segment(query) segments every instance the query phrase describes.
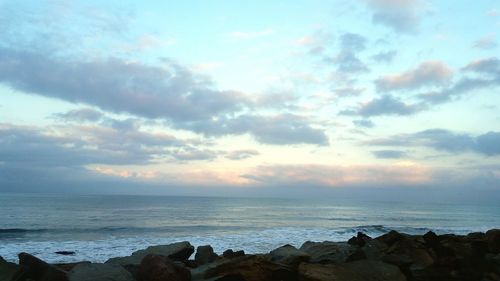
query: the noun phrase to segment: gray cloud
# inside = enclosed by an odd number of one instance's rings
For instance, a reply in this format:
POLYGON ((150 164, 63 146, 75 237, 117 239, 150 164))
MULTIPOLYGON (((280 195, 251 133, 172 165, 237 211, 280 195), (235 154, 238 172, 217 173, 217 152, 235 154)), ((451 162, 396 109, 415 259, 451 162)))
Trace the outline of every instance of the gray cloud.
POLYGON ((55 114, 54 115, 55 118, 63 121, 71 121, 84 122, 88 121, 93 122, 99 121, 105 115, 101 112, 90 108, 80 108, 82 109, 77 109, 69 111, 65 113, 61 113, 55 114))
POLYGON ((374 61, 384 63, 390 63, 393 61, 397 54, 397 51, 395 50, 389 50, 391 51, 386 51, 380 52, 376 54, 371 57, 374 61))
POLYGON ((370 120, 368 119, 362 119, 360 120, 353 120, 353 124, 357 126, 357 127, 372 128, 376 125, 370 120))
POLYGON ((235 112, 243 108, 249 101, 243 94, 235 91, 221 91, 214 89, 211 81, 205 77, 195 75, 185 68, 171 61, 164 60, 162 66, 152 66, 139 63, 127 62, 117 58, 97 61, 77 61, 70 59, 54 58, 36 53, 9 50, 0 48, 0 81, 19 91, 61 99, 71 102, 79 102, 96 106, 102 109, 118 113, 127 113, 148 118, 164 118, 180 121, 189 121, 210 118, 216 115, 235 112))
POLYGON ((443 151, 453 153, 473 152, 491 156, 500 155, 500 132, 489 132, 475 137, 469 134, 461 133, 456 133, 442 129, 431 129, 411 134, 402 134, 383 139, 377 139, 367 142, 367 144, 377 146, 408 147, 415 146, 428 147, 439 151, 443 151))
POLYGON ((398 159, 407 157, 407 153, 403 151, 393 150, 380 150, 376 151, 372 151, 372 152, 376 158, 383 159, 398 159))
POLYGON ((285 145, 292 144, 305 144, 328 145, 329 141, 323 130, 312 127, 308 119, 304 117, 292 114, 262 115, 256 115, 249 114, 237 116, 233 118, 221 117, 223 118, 178 124, 179 128, 193 131, 204 134, 208 136, 216 136, 248 133, 254 136, 257 141, 267 144, 285 145))
POLYGON ((373 12, 372 22, 387 26, 397 32, 406 33, 416 33, 421 18, 422 6, 422 1, 418 0, 406 0, 402 1, 388 0, 364 0, 373 12))
POLYGON ((388 95, 385 95, 379 98, 376 98, 367 103, 361 104, 358 108, 347 110, 343 110, 338 114, 345 115, 358 115, 366 117, 386 115, 410 115, 416 113, 425 109, 425 105, 420 103, 410 104, 404 102, 392 96, 388 95))
POLYGON ((490 35, 480 38, 473 43, 473 48, 488 50, 489 49, 493 49, 497 47, 496 37, 493 35, 490 35))
POLYGON ((248 150, 239 150, 233 151, 227 154, 226 157, 227 158, 231 160, 241 160, 250 158, 261 154, 256 150, 250 149, 246 149, 248 150))
POLYGON ((377 91, 382 92, 386 92, 398 90, 413 90, 428 86, 440 86, 449 83, 453 75, 453 72, 447 65, 440 61, 427 61, 422 63, 414 69, 409 70, 401 74, 384 76, 375 80, 377 91))
POLYGON ((340 36, 340 49, 336 56, 332 57, 334 58, 325 57, 325 61, 330 63, 334 63, 337 67, 337 71, 345 73, 356 73, 369 71, 369 70, 365 63, 361 61, 358 57, 358 53, 359 53, 366 49, 367 39, 362 36, 358 34, 350 33, 346 33, 340 36))

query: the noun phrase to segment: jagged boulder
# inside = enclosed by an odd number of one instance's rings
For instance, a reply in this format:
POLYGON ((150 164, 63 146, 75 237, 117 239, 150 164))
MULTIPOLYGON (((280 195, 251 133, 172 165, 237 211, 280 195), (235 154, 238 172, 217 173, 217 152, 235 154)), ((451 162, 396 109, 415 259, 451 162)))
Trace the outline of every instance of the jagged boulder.
POLYGON ((138 273, 138 281, 191 281, 191 275, 190 270, 185 267, 181 262, 177 262, 173 261, 167 257, 158 255, 153 255, 149 254, 142 261, 139 268, 138 273))
POLYGON ((346 243, 342 242, 332 242, 328 241, 320 242, 315 242, 307 241, 301 246, 299 250, 308 254, 311 256, 310 261, 312 263, 341 263, 346 261, 356 250, 356 248, 346 243))
POLYGON ((178 261, 183 261, 188 259, 194 252, 194 248, 189 242, 185 241, 186 242, 181 242, 165 245, 151 246, 145 249, 134 252, 130 256, 122 257, 112 258, 106 261, 106 263, 111 263, 123 265, 139 265, 144 257, 150 254, 155 255, 160 255, 168 257, 173 260, 178 261))
POLYGON ((245 256, 245 252, 242 250, 234 251, 231 249, 229 249, 223 252, 223 257, 226 258, 230 259, 233 258, 245 256))
POLYGON ((110 264, 88 263, 80 263, 73 268, 68 274, 69 278, 69 281, 135 281, 132 275, 125 269, 121 266, 117 264, 110 264))
POLYGON ((285 245, 283 246, 271 251, 269 254, 271 256, 271 260, 282 264, 289 265, 293 267, 297 267, 301 262, 308 262, 312 257, 307 253, 299 250, 291 245, 285 245))
POLYGON ((69 281, 65 271, 62 270, 39 259, 38 258, 27 253, 21 253, 18 255, 20 268, 16 273, 13 280, 20 281, 30 280, 37 281, 69 281))
POLYGON ((407 281, 405 275, 400 271, 398 267, 378 261, 363 260, 340 264, 316 264, 302 263, 299 267, 299 280, 304 281, 407 281))
POLYGON ((212 262, 218 257, 218 255, 214 253, 213 248, 209 245, 204 245, 206 246, 201 246, 197 247, 196 253, 195 256, 195 260, 199 266, 200 265, 201 265, 212 262))

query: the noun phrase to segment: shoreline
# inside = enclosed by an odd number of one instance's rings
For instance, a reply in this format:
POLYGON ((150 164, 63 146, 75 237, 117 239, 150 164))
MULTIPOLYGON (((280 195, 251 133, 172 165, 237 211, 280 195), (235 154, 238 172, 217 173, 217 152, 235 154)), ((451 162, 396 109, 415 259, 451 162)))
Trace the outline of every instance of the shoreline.
MULTIPOLYGON (((494 229, 484 232, 476 232, 465 235, 445 234, 438 235, 431 231, 421 235, 412 235, 391 231, 377 237, 371 237, 361 232, 347 241, 341 242, 306 242, 299 247, 285 245, 266 253, 250 254, 238 249, 228 249, 222 253, 215 253, 209 244, 195 248, 188 241, 155 246, 136 251, 129 256, 112 258, 103 263, 92 263, 84 261, 60 264, 49 264, 28 253, 19 253, 19 263, 13 263, 0 259, 0 281, 19 280, 51 281, 66 280, 77 281, 92 280, 96 281, 105 280, 128 281, 179 280, 260 281, 288 280, 317 281, 330 280, 441 280, 462 280, 495 281, 500 280, 500 230, 494 229), (330 276, 340 277, 334 279, 330 276)), ((72 251, 59 254, 72 255, 72 251)))

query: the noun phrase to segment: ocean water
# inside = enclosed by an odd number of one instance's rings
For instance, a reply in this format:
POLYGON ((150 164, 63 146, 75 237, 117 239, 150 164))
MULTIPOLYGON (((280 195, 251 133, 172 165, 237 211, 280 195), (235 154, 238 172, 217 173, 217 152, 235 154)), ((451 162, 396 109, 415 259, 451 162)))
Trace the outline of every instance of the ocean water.
POLYGON ((0 193, 0 256, 11 261, 17 261, 18 252, 29 252, 49 262, 68 262, 84 260, 102 262, 111 257, 128 255, 134 251, 148 246, 188 240, 195 246, 210 244, 219 253, 227 249, 244 250, 249 253, 266 252, 285 244, 299 246, 306 241, 345 241, 361 230, 371 236, 378 236, 392 229, 413 234, 422 234, 430 230, 440 233, 453 233, 462 234, 500 227, 500 205, 426 204, 387 202, 372 202, 341 200, 311 200, 289 199, 136 196, 97 195, 93 196, 65 195, 33 195, 0 193), (61 250, 77 252, 72 256, 63 256, 53 253, 61 250))

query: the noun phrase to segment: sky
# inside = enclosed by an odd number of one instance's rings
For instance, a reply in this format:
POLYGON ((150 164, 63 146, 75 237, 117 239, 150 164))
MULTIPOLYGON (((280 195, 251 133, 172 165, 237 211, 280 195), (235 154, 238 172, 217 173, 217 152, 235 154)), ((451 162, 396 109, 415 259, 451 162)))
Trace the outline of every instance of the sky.
POLYGON ((325 196, 331 194, 404 194, 423 198, 445 193, 467 198, 474 194, 500 194, 500 3, 496 0, 458 1, 395 0, 193 1, 124 1, 0 0, 0 192, 58 192, 238 196, 325 196))

